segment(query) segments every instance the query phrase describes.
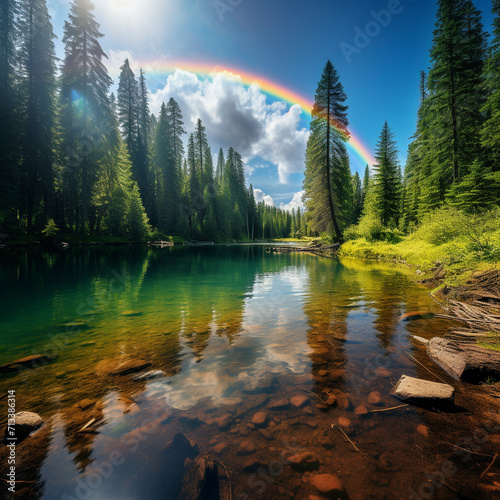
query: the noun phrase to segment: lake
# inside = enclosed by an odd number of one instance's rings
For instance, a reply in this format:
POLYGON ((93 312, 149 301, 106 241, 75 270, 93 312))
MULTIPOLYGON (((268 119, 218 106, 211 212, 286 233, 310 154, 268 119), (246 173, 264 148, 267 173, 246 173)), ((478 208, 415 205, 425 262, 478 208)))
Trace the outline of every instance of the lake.
POLYGON ((200 453, 208 453, 218 461, 221 499, 231 488, 235 499, 307 498, 318 493, 313 477, 323 473, 337 475, 350 498, 457 498, 472 491, 489 461, 487 447, 499 441, 489 429, 475 456, 460 454, 460 441, 487 425, 488 411, 475 414, 461 385, 452 381, 425 357, 425 350, 411 335, 428 338, 445 333, 450 323, 431 317, 441 308, 416 281, 415 271, 396 265, 329 259, 301 253, 270 254, 260 245, 155 248, 138 247, 67 248, 48 253, 37 249, 2 249, 0 276, 1 338, 0 365, 32 354, 44 354, 52 360, 36 368, 0 376, 1 393, 15 389, 17 411, 33 411, 44 417, 45 426, 18 446, 18 478, 34 482, 18 484, 27 498, 123 500, 175 499, 180 490, 184 467, 200 453), (402 374, 438 381, 429 370, 456 387, 462 410, 454 413, 436 412, 404 404, 388 394, 402 374), (406 322, 400 316, 413 311, 422 312, 418 319, 406 322), (444 472, 448 487, 431 480, 444 472), (456 470, 441 471, 450 462, 456 470))

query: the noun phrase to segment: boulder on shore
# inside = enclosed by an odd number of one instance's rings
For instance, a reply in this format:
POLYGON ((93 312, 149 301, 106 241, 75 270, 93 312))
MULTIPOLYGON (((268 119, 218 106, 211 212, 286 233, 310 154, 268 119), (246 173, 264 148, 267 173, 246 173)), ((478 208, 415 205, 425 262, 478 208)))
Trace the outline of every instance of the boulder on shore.
POLYGON ((450 385, 442 383, 433 382, 403 375, 391 391, 391 395, 395 396, 402 400, 417 404, 431 406, 452 406, 454 402, 454 388, 450 385))
POLYGON ((427 345, 427 352, 430 358, 434 361, 449 374, 458 380, 473 383, 479 383, 484 381, 489 377, 500 379, 500 352, 489 350, 481 347, 475 343, 459 341, 445 337, 433 337, 427 345))
POLYGON ((6 427, 4 441, 8 444, 14 443, 18 444, 43 425, 44 421, 39 415, 33 412, 23 411, 15 414, 15 422, 13 436, 11 433, 8 426, 6 427), (9 441, 9 438, 15 438, 17 441, 9 441))

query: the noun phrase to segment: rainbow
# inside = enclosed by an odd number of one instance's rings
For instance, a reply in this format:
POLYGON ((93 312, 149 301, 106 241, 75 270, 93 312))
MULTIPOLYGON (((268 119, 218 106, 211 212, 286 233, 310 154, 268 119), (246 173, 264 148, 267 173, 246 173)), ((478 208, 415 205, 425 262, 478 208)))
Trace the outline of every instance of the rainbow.
MULTIPOLYGON (((230 68, 219 65, 213 65, 206 63, 178 61, 155 61, 151 62, 143 62, 141 65, 146 73, 150 75, 155 74, 159 76, 172 73, 179 69, 193 73, 198 76, 213 75, 219 73, 223 73, 231 78, 239 79, 246 87, 255 84, 265 93, 284 101, 291 105, 298 104, 307 115, 311 117, 311 112, 314 104, 312 100, 306 98, 276 82, 234 67, 230 68)), ((365 146, 358 135, 350 128, 350 138, 348 145, 362 163, 372 166, 376 163, 369 149, 365 146)))

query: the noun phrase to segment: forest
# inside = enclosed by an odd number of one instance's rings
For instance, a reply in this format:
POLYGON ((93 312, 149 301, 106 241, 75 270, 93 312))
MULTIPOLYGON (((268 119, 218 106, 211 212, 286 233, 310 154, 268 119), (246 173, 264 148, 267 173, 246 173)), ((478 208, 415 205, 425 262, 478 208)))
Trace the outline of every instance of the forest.
POLYGON ((420 103, 415 134, 409 147, 406 166, 402 169, 398 159, 399 153, 394 135, 387 121, 383 125, 375 154, 376 164, 371 167, 367 165, 363 181, 357 173, 351 176, 346 146, 349 137, 346 101, 347 97, 337 72, 331 62, 327 63, 317 90, 306 157, 305 192, 306 218, 311 233, 333 233, 336 240, 364 238, 370 241, 398 242, 403 235, 411 233, 425 225, 441 225, 453 218, 452 225, 476 217, 498 224, 500 193, 500 0, 493 0, 494 27, 492 41, 488 43, 488 35, 482 23, 482 14, 470 0, 440 0, 438 6, 429 72, 422 71, 420 78, 420 103))
POLYGON ((247 188, 242 156, 232 148, 213 156, 202 120, 187 136, 181 108, 173 98, 163 104, 158 117, 150 112, 145 71, 136 76, 126 59, 123 64, 115 95, 110 89, 114 86, 104 63, 107 56, 100 45, 101 33, 90 0, 74 0, 64 27, 64 57, 60 64, 55 53, 53 29, 45 0, 5 0, 0 6, 0 144, 2 167, 0 174, 0 231, 11 238, 106 237, 137 241, 175 236, 191 240, 227 241, 310 236, 322 236, 339 241, 360 238, 393 241, 418 229, 437 211, 464 214, 493 213, 500 203, 500 0, 493 0, 494 26, 491 41, 482 23, 482 14, 470 0, 439 1, 429 70, 420 74, 420 102, 416 128, 403 170, 394 135, 386 120, 375 153, 376 165, 367 165, 363 178, 351 172, 346 146, 349 136, 347 96, 334 65, 328 60, 317 89, 305 159, 304 210, 288 212, 255 200, 252 184, 247 188))
POLYGON ((150 112, 146 77, 143 71, 135 75, 126 59, 122 65, 116 95, 110 91, 113 83, 104 64, 106 57, 99 40, 103 37, 90 0, 74 0, 64 27, 65 56, 59 67, 55 52, 53 29, 45 0, 5 0, 0 5, 0 147, 2 162, 0 174, 0 232, 12 239, 70 237, 84 238, 101 236, 137 242, 174 236, 192 240, 226 241, 295 236, 306 232, 305 221, 300 211, 290 213, 255 200, 252 186, 246 187, 242 156, 231 147, 226 153, 219 151, 215 165, 205 128, 200 120, 188 137, 186 153, 183 138, 185 133, 182 111, 173 97, 162 106, 158 117, 150 112))

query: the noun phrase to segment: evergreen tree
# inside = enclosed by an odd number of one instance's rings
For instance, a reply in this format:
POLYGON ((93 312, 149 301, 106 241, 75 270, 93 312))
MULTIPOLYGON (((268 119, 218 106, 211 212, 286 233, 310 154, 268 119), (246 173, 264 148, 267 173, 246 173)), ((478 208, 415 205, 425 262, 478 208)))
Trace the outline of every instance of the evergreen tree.
POLYGON ((482 78, 486 45, 486 38, 481 21, 480 12, 475 8, 470 0, 440 0, 439 5, 433 46, 431 54, 432 66, 428 79, 430 106, 432 113, 432 121, 430 125, 433 139, 433 154, 426 159, 427 165, 437 172, 423 172, 439 190, 438 196, 442 200, 446 191, 468 173, 473 162, 480 151, 479 135, 481 122, 481 108, 484 102, 482 78))
POLYGON ((353 187, 353 216, 352 223, 357 224, 362 214, 363 208, 363 190, 360 177, 357 171, 353 177, 352 181, 353 187))
POLYGON ((136 155, 135 159, 136 165, 135 169, 142 200, 148 214, 150 218, 155 215, 155 204, 153 198, 153 181, 149 163, 149 156, 150 152, 149 141, 151 134, 151 122, 148 99, 147 85, 144 71, 140 68, 139 84, 138 127, 138 134, 136 155))
POLYGON ((398 162, 398 152, 396 142, 386 120, 377 145, 377 150, 375 156, 376 161, 373 189, 373 207, 384 226, 396 227, 399 221, 401 181, 400 176, 401 176, 400 169, 398 162))
POLYGON ((28 233, 32 233, 34 216, 43 207, 43 227, 47 219, 55 217, 54 208, 54 192, 53 157, 55 117, 55 62, 54 35, 45 0, 22 0, 21 23, 22 41, 20 53, 20 59, 23 81, 23 100, 25 105, 26 117, 23 123, 23 189, 28 233))
POLYGON ((478 159, 473 165, 470 173, 463 178, 462 182, 453 185, 448 194, 447 198, 450 203, 467 212, 477 212, 490 209, 496 206, 500 203, 500 171, 492 172, 490 168, 485 168, 478 159))
POLYGON ((216 180, 219 185, 222 181, 224 173, 224 169, 225 161, 224 154, 222 148, 220 148, 218 155, 217 163, 216 176, 216 180))
POLYGON ((481 136, 482 144, 485 149, 485 162, 495 171, 500 171, 500 93, 498 89, 500 89, 500 0, 493 0, 493 13, 494 17, 493 26, 493 38, 486 67, 486 86, 488 93, 487 100, 483 108, 486 119, 481 132, 481 136))
POLYGON ((316 91, 315 102, 312 112, 311 133, 307 146, 305 178, 304 185, 306 205, 311 222, 317 231, 333 229, 338 240, 342 240, 342 233, 334 200, 336 194, 332 185, 332 172, 338 170, 347 156, 345 144, 349 136, 347 129, 348 123, 347 116, 346 95, 337 73, 331 62, 329 60, 325 67, 316 91), (325 213, 324 204, 326 200, 327 210, 325 213))
POLYGON ((179 202, 180 181, 178 172, 173 161, 171 143, 171 134, 167 110, 165 104, 162 104, 156 131, 156 135, 154 145, 153 159, 157 178, 156 192, 158 228, 163 232, 170 234, 174 234, 177 213, 179 202))
POLYGON ((92 188, 98 177, 98 165, 103 153, 103 140, 112 128, 109 105, 108 90, 112 82, 102 60, 107 58, 98 40, 103 36, 93 14, 94 6, 90 0, 74 0, 70 7, 69 20, 65 22, 63 41, 65 45, 65 56, 62 72, 61 97, 63 136, 63 145, 65 184, 67 196, 66 216, 77 231, 83 232, 87 230, 92 188))
POLYGON ((136 151, 139 128, 139 90, 137 81, 134 73, 130 67, 128 59, 126 59, 124 63, 120 68, 121 72, 120 74, 117 98, 117 107, 119 122, 125 142, 127 146, 130 156, 133 157, 136 151))
POLYGON ((2 231, 14 229, 17 223, 16 218, 16 212, 19 207, 19 175, 18 170, 20 158, 18 139, 20 133, 16 107, 18 97, 15 91, 16 83, 15 67, 16 61, 16 40, 19 33, 16 18, 19 6, 17 0, 1 0, 0 5, 0 156, 2 163, 0 170, 0 227, 2 231))
POLYGON ((210 178, 210 172, 209 172, 206 164, 208 160, 207 155, 208 147, 209 147, 207 138, 206 134, 206 130, 202 123, 201 119, 198 119, 196 129, 194 135, 194 146, 195 160, 197 163, 197 169, 199 173, 202 185, 206 184, 210 178))
POLYGON ((181 110, 177 102, 173 98, 169 98, 166 109, 170 133, 170 142, 172 150, 172 157, 175 164, 175 169, 180 172, 182 168, 182 162, 184 154, 184 149, 182 136, 186 133, 183 127, 184 124, 181 110))

